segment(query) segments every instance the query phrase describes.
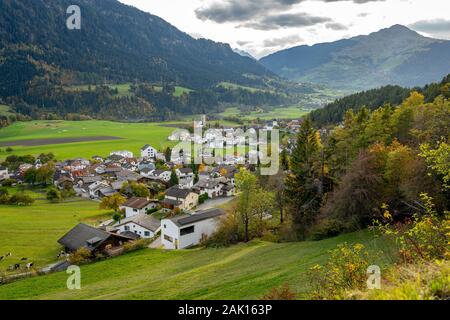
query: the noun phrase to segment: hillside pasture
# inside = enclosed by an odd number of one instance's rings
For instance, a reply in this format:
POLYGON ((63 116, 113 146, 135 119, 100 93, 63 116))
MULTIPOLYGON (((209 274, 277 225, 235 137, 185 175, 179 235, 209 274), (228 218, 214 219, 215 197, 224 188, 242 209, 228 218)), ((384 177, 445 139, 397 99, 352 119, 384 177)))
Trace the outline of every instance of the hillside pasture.
MULTIPOLYGON (((56 256, 60 249, 57 240, 73 227, 80 222, 98 223, 99 221, 107 219, 109 212, 98 209, 98 203, 93 201, 75 198, 59 203, 51 203, 46 200, 45 190, 25 190, 25 193, 33 197, 36 202, 30 206, 0 205, 0 257, 11 251, 12 256, 4 259, 0 262, 0 273, 5 272, 10 265, 17 263, 24 263, 21 258, 28 258, 27 262, 34 262, 36 266, 41 267, 53 262, 57 261, 56 256)), ((9 188, 10 195, 18 192, 17 188, 9 188)))
POLYGON ((385 250, 384 255, 380 256, 373 253, 386 247, 385 239, 375 238, 368 230, 317 242, 282 243, 281 244, 257 241, 219 249, 198 249, 171 251, 152 249, 145 249, 116 258, 81 267, 81 282, 82 290, 66 290, 67 274, 63 272, 35 278, 27 279, 6 285, 0 286, 0 299, 135 299, 139 300, 154 299, 158 300, 179 299, 195 300, 200 299, 260 299, 274 287, 279 287, 286 283, 298 294, 298 298, 304 298, 310 287, 308 279, 308 270, 316 264, 322 264, 327 260, 329 250, 334 249, 338 243, 363 243, 372 254, 371 263, 383 266, 393 263, 391 255, 385 250))

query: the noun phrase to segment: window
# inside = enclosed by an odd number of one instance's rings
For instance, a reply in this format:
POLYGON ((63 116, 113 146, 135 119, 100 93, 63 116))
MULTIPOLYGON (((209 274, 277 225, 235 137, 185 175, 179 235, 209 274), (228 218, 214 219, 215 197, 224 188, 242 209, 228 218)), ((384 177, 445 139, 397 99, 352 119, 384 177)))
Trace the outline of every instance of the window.
POLYGON ((188 227, 180 230, 180 234, 181 236, 191 234, 195 232, 195 227, 193 226, 189 227, 188 227))
POLYGON ((138 212, 138 210, 137 209, 133 209, 133 212, 138 212))
POLYGON ((164 235, 164 239, 168 241, 169 242, 173 243, 173 238, 167 235, 164 235))
POLYGON ((144 236, 149 237, 150 236, 150 232, 149 231, 145 231, 144 234, 144 236))
POLYGON ((124 227, 125 231, 130 231, 130 227, 128 226, 126 226, 124 227))

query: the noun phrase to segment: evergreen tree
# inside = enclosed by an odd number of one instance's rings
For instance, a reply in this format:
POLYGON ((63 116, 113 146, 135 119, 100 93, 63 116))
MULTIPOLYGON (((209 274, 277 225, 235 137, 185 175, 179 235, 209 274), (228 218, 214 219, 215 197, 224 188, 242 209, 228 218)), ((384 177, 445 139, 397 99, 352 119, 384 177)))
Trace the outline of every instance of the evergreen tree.
POLYGON ((297 138, 297 142, 291 158, 291 170, 286 180, 286 193, 296 229, 300 238, 304 238, 308 227, 314 222, 315 215, 320 205, 321 199, 321 187, 319 177, 320 167, 319 163, 321 143, 318 133, 312 126, 310 119, 306 119, 301 128, 297 138))
POLYGON ((170 187, 175 186, 179 184, 179 180, 177 175, 175 169, 172 169, 171 175, 169 183, 170 187))

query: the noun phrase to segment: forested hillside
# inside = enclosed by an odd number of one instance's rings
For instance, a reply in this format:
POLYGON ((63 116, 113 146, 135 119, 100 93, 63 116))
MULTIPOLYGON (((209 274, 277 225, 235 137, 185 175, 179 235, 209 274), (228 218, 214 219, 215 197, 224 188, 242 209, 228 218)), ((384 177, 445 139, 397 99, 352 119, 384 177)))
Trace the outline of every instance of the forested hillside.
POLYGON ((293 102, 294 97, 286 95, 286 90, 298 90, 295 85, 286 83, 254 60, 235 53, 228 44, 218 43, 203 39, 196 40, 158 17, 122 4, 115 0, 91 1, 87 0, 61 1, 38 0, 34 1, 16 0, 0 1, 0 102, 11 106, 18 112, 34 118, 60 118, 70 113, 76 113, 103 118, 139 120, 165 119, 176 113, 199 113, 206 109, 218 111, 221 104, 229 102, 240 104, 263 105, 279 105, 293 102), (70 30, 66 28, 66 9, 71 5, 80 5, 82 17, 81 30, 70 30), (258 88, 259 92, 224 92, 216 86, 223 81, 258 88), (140 84, 160 86, 151 92, 130 88, 132 84, 140 88, 140 84), (175 86, 188 88, 183 96, 173 94, 175 86), (125 93, 117 94, 116 85, 129 86, 125 93))
MULTIPOLYGON (((313 111, 310 116, 314 123, 319 126, 325 126, 331 124, 336 124, 343 121, 345 113, 351 109, 356 112, 365 107, 371 110, 375 109, 386 104, 394 106, 398 105, 409 96, 412 89, 404 88, 397 86, 386 86, 380 88, 361 92, 338 99, 334 102, 329 104, 323 108, 313 111)), ((448 84, 450 81, 450 75, 447 75, 441 82, 429 84, 422 88, 415 88, 414 90, 424 94, 426 102, 432 102, 438 95, 443 94, 447 97, 449 97, 448 84)))

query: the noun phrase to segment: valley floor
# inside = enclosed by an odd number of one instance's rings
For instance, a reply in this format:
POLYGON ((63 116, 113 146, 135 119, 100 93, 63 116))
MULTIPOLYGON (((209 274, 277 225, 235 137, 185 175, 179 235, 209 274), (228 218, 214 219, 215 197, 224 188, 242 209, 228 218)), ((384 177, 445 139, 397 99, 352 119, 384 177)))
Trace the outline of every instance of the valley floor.
POLYGON ((373 255, 373 264, 384 266, 392 263, 393 258, 386 250, 386 243, 367 230, 322 241, 278 244, 258 241, 221 249, 199 249, 172 251, 145 249, 116 258, 99 262, 81 267, 81 290, 68 290, 66 286, 68 275, 64 272, 24 280, 0 286, 0 300, 5 299, 155 299, 159 300, 174 299, 259 299, 273 288, 288 283, 301 299, 309 291, 308 270, 316 264, 321 264, 326 261, 329 250, 334 249, 338 243, 363 243, 370 253, 385 250, 383 256, 373 255))

